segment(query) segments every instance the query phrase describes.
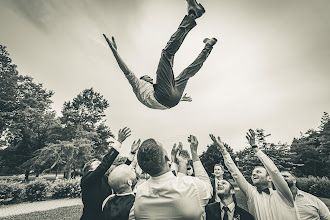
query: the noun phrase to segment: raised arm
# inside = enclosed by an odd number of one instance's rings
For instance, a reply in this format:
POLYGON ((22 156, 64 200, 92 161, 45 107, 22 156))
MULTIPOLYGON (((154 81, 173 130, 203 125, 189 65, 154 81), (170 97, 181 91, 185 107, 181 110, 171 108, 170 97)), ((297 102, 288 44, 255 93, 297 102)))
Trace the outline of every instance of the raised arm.
POLYGON ((292 194, 288 185, 278 169, 271 159, 265 154, 261 151, 255 143, 255 132, 251 129, 250 128, 249 132, 246 137, 250 145, 252 146, 253 150, 258 158, 260 159, 271 178, 273 183, 274 183, 276 189, 279 193, 279 194, 284 201, 285 202, 292 207, 294 207, 294 202, 292 194))
POLYGON ((213 190, 209 177, 202 164, 197 153, 198 143, 198 141, 196 137, 192 135, 191 134, 188 138, 188 142, 190 143, 190 147, 193 164, 194 169, 195 173, 195 177, 191 178, 195 178, 195 182, 200 194, 201 202, 203 206, 206 206, 209 200, 212 196, 213 190))
POLYGON ((115 58, 120 68, 124 73, 126 75, 130 74, 131 72, 130 70, 120 56, 117 50, 117 47, 114 37, 112 37, 112 40, 110 40, 107 38, 105 34, 102 35, 105 37, 105 38, 111 50, 112 51, 115 58))
POLYGON ((140 84, 139 81, 140 81, 135 75, 128 67, 122 59, 119 54, 117 50, 117 45, 113 36, 111 41, 105 36, 107 35, 103 34, 112 52, 120 68, 123 72, 133 88, 134 91, 138 89, 140 84))
POLYGON ((81 180, 81 187, 83 187, 90 184, 93 184, 94 181, 103 177, 106 172, 110 167, 118 155, 121 147, 122 142, 128 137, 130 136, 131 131, 129 128, 125 127, 125 128, 119 130, 118 137, 117 141, 114 144, 110 149, 108 153, 104 156, 99 166, 93 171, 91 171, 84 175, 82 179, 81 180))
POLYGON ((239 170, 233 161, 231 157, 227 151, 223 143, 220 138, 221 137, 216 138, 213 134, 210 134, 210 137, 214 144, 215 145, 218 147, 223 156, 225 165, 231 174, 237 184, 243 193, 249 198, 251 194, 254 187, 245 179, 243 175, 239 170))

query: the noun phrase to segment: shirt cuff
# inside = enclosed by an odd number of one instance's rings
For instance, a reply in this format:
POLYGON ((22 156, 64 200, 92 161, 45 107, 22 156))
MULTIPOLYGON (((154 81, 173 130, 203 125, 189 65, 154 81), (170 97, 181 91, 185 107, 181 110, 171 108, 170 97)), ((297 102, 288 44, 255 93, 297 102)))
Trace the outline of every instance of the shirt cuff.
POLYGON ((178 164, 177 164, 174 162, 172 162, 171 165, 171 170, 173 170, 177 172, 178 172, 178 164))
POLYGON ((118 151, 120 153, 121 146, 122 144, 116 140, 112 140, 115 142, 111 144, 111 147, 118 151))

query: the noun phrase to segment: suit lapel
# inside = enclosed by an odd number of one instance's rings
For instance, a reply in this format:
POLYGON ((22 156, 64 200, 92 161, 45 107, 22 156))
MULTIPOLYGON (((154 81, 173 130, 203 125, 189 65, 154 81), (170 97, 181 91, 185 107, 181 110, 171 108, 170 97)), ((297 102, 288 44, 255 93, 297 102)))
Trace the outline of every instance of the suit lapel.
POLYGON ((217 202, 213 204, 215 204, 215 219, 220 220, 221 220, 221 213, 220 204, 221 203, 217 202))

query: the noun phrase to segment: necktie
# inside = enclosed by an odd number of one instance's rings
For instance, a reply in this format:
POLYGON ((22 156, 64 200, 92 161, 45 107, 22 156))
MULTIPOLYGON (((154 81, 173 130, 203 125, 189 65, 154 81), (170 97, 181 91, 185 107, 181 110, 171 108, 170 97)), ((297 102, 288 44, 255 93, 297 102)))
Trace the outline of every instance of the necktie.
POLYGON ((228 220, 228 214, 229 208, 225 206, 223 208, 224 213, 223 220, 228 220))
POLYGON ((269 195, 270 193, 270 192, 269 188, 265 188, 261 190, 259 189, 256 190, 261 194, 263 192, 264 192, 269 195))

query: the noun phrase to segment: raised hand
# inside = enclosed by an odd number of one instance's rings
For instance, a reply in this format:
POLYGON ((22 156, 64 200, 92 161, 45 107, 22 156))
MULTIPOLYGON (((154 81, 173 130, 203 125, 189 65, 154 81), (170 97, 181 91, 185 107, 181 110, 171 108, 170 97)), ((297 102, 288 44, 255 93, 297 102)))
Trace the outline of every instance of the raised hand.
POLYGON ((185 157, 182 153, 181 155, 181 151, 177 151, 176 158, 178 162, 179 165, 187 165, 188 163, 189 158, 185 157))
POLYGON ((213 142, 213 144, 217 146, 222 153, 225 153, 226 149, 223 142, 222 143, 220 136, 219 138, 219 135, 217 139, 213 134, 211 134, 209 135, 211 139, 213 142))
POLYGON ((199 157, 197 153, 198 143, 198 141, 196 137, 192 135, 191 134, 188 138, 188 142, 190 143, 190 147, 192 159, 194 162, 197 161, 199 161, 199 157))
POLYGON ((119 130, 118 135, 118 139, 117 141, 121 143, 126 140, 126 138, 130 136, 131 135, 131 131, 130 128, 124 127, 124 128, 119 130))
POLYGON ((117 50, 117 46, 114 38, 112 35, 112 40, 111 41, 107 38, 105 34, 102 35, 105 37, 105 38, 111 50, 117 50))
POLYGON ((177 152, 181 152, 183 147, 181 142, 180 141, 177 147, 175 142, 175 144, 174 144, 172 149, 171 152, 171 161, 177 163, 178 163, 178 161, 176 157, 177 153, 177 152))
POLYGON ((181 101, 185 101, 190 102, 192 101, 192 98, 186 95, 188 94, 186 92, 183 97, 182 96, 181 101))
POLYGON ((141 141, 139 138, 137 142, 135 141, 133 141, 133 143, 131 147, 131 153, 134 154, 137 152, 140 146, 141 141))
POLYGON ((256 147, 255 138, 255 134, 254 130, 250 129, 249 128, 249 133, 247 133, 246 137, 249 143, 252 147, 256 147))

